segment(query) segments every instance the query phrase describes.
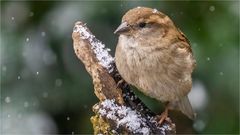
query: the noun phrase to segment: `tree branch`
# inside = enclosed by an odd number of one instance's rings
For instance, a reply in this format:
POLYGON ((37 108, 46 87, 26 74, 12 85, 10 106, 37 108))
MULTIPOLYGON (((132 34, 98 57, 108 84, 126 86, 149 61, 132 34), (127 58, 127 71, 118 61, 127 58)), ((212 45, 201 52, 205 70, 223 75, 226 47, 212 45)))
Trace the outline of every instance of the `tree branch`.
POLYGON ((119 74, 117 70, 114 62, 114 58, 108 53, 111 50, 104 47, 106 46, 94 36, 87 27, 86 25, 81 22, 76 22, 72 34, 74 50, 77 56, 83 63, 87 71, 91 76, 93 80, 95 94, 98 98, 101 101, 92 107, 96 115, 91 118, 93 125, 95 134, 137 134, 175 134, 175 124, 171 123, 171 120, 165 121, 160 126, 158 123, 159 117, 149 110, 143 103, 132 91, 129 86, 122 78, 119 74))

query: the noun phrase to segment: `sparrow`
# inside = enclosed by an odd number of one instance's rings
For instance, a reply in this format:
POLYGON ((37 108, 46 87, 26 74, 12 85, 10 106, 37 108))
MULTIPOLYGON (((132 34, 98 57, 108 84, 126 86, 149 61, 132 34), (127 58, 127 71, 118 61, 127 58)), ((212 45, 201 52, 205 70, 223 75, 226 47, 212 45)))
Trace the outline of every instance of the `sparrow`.
POLYGON ((170 109, 179 110, 191 119, 194 119, 195 115, 187 95, 190 91, 192 86, 192 80, 191 76, 196 64, 189 41, 183 33, 178 29, 170 18, 163 13, 155 9, 144 7, 138 7, 129 10, 122 18, 122 21, 119 27, 115 30, 114 34, 119 34, 118 42, 116 47, 115 56, 115 63, 120 75, 122 76, 125 81, 134 86, 144 94, 159 101, 166 103, 165 111, 160 116, 159 124, 162 123, 168 116, 168 110, 170 109))

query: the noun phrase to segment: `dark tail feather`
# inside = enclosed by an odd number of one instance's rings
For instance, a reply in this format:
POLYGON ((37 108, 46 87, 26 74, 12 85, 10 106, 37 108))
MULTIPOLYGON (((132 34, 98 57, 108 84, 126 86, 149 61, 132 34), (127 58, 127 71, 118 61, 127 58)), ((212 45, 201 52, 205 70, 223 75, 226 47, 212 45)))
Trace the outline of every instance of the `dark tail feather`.
POLYGON ((177 102, 176 101, 176 106, 180 111, 191 119, 192 119, 192 120, 196 118, 196 113, 194 113, 194 112, 191 105, 189 100, 187 96, 186 96, 180 100, 177 102))

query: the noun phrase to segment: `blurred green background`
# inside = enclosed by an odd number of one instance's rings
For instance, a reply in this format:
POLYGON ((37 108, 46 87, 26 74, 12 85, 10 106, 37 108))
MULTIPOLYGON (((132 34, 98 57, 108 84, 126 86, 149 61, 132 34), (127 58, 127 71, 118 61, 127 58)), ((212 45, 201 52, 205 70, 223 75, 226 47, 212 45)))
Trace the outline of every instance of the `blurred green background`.
MULTIPOLYGON (((112 33, 121 22, 121 16, 128 10, 134 7, 141 6, 156 8, 169 16, 175 23, 186 35, 190 41, 197 61, 197 67, 193 74, 193 88, 189 96, 192 104, 198 115, 197 119, 193 122, 178 112, 171 112, 170 116, 176 124, 178 133, 229 134, 239 134, 239 1, 223 2, 214 1, 212 2, 199 2, 183 1, 179 2, 151 1, 135 1, 131 2, 125 1, 90 1, 92 2, 81 1, 63 2, 65 1, 39 2, 7 2, 1 1, 1 59, 1 109, 1 117, 0 128, 1 134, 74 134, 93 133, 91 124, 89 119, 93 115, 91 107, 98 101, 93 92, 92 80, 85 70, 83 65, 76 57, 73 50, 71 35, 74 23, 79 20, 86 22, 91 31, 111 49, 113 56, 118 37, 112 33)), ((154 100, 148 98, 138 92, 138 94, 143 100, 154 112, 159 113, 163 110, 162 104, 154 100)))

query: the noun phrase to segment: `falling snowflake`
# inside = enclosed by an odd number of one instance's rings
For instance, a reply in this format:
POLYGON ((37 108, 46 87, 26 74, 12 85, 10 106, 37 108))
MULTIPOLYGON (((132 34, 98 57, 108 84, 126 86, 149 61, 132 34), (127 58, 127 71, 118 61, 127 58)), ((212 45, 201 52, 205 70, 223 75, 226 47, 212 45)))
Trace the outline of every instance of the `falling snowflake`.
POLYGON ((215 11, 215 6, 210 6, 209 9, 211 12, 215 11))
POLYGON ((10 97, 6 97, 5 100, 6 103, 10 103, 11 102, 11 98, 10 97))
POLYGON ((46 35, 46 34, 43 30, 41 33, 42 38, 43 37, 47 36, 46 35))
POLYGON ((24 101, 24 106, 25 108, 29 107, 29 103, 26 101, 25 103, 24 101))
POLYGON ((62 86, 62 79, 59 78, 55 80, 55 86, 59 87, 62 86))
POLYGON ((46 92, 44 92, 42 96, 44 97, 42 98, 47 98, 48 97, 48 93, 46 92))
POLYGON ((158 10, 157 9, 153 9, 153 13, 158 13, 158 10))
POLYGON ((68 122, 70 119, 70 117, 67 117, 68 122))
POLYGON ((208 58, 205 60, 210 61, 210 57, 206 57, 208 58))
POLYGON ((26 38, 26 42, 29 42, 29 38, 26 38))
POLYGON ((225 74, 222 72, 220 72, 219 75, 223 76, 225 74))

